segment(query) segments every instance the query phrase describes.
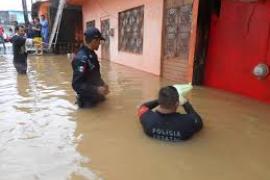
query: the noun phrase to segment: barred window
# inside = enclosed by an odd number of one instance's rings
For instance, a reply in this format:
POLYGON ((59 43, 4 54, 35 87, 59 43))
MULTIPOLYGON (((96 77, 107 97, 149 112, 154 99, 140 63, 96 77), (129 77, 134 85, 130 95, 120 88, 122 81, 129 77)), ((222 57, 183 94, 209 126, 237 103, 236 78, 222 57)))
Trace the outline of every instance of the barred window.
POLYGON ((119 47, 118 45, 119 51, 132 52, 130 53, 142 54, 143 50, 143 44, 144 24, 144 6, 140 6, 140 7, 133 8, 119 13, 119 47))
POLYGON ((179 57, 186 58, 188 57, 189 47, 189 42, 191 30, 192 14, 192 5, 188 4, 180 6, 167 8, 165 11, 165 23, 164 21, 165 29, 164 47, 164 53, 165 57, 170 58, 179 57))

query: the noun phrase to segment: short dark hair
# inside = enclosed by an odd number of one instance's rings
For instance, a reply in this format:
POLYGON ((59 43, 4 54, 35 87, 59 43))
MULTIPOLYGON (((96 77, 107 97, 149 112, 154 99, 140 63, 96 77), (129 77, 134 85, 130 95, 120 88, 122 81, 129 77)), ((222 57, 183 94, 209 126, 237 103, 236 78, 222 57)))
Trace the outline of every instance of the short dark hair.
POLYGON ((16 33, 20 28, 26 28, 22 25, 17 25, 16 27, 15 25, 15 29, 16 33))
POLYGON ((170 109, 171 108, 175 107, 176 103, 179 102, 179 95, 176 89, 172 86, 167 86, 162 88, 161 88, 159 92, 159 96, 158 99, 159 103, 162 107, 170 109))

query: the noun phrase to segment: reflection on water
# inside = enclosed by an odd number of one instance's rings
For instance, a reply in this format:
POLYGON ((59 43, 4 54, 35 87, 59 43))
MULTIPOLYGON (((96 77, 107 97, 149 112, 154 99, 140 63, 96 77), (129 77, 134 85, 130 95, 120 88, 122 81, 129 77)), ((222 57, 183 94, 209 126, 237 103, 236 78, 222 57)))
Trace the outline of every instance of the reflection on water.
POLYGON ((76 123, 72 117, 72 113, 76 112, 76 107, 71 100, 66 99, 67 94, 65 89, 61 89, 61 73, 47 73, 47 71, 52 71, 53 66, 43 69, 45 74, 38 75, 39 66, 43 66, 38 61, 30 63, 29 72, 27 76, 23 75, 17 75, 14 68, 10 56, 5 58, 1 58, 0 63, 0 105, 1 103, 0 113, 0 179, 25 179, 29 180, 34 179, 67 179, 73 174, 90 179, 95 179, 96 175, 86 168, 82 167, 82 163, 86 163, 88 159, 82 156, 77 150, 77 145, 80 140, 80 136, 75 137, 76 123))
POLYGON ((189 141, 175 144, 157 141, 145 136, 136 116, 136 107, 143 101, 155 98, 160 86, 172 83, 149 74, 122 66, 106 62, 102 62, 102 69, 105 80, 110 86, 111 91, 107 100, 96 108, 79 110, 74 104, 75 96, 70 84, 71 76, 71 65, 65 56, 31 57, 28 76, 18 76, 13 67, 10 57, 0 58, 0 179, 7 180, 36 179, 53 180, 70 179, 77 180, 92 179, 121 180, 196 180, 270 180, 270 174, 270 146, 268 142, 270 138, 270 109, 268 105, 243 97, 217 90, 201 87, 195 87, 190 94, 189 98, 204 120, 205 128, 189 141), (87 161, 91 157, 91 162, 87 161))

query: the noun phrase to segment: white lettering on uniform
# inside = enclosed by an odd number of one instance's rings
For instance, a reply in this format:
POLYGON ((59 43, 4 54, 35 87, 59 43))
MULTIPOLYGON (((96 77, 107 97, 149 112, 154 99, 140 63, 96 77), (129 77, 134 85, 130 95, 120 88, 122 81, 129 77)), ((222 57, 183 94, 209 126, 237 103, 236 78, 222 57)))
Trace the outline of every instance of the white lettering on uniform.
POLYGON ((84 72, 84 66, 79 66, 79 72, 84 72))
POLYGON ((155 138, 161 139, 159 138, 164 139, 164 137, 166 141, 167 139, 163 136, 167 136, 172 139, 169 140, 173 140, 178 138, 182 136, 181 135, 180 131, 176 131, 168 129, 164 130, 164 129, 157 128, 153 128, 152 130, 152 134, 155 135, 156 133, 157 137, 155 138))

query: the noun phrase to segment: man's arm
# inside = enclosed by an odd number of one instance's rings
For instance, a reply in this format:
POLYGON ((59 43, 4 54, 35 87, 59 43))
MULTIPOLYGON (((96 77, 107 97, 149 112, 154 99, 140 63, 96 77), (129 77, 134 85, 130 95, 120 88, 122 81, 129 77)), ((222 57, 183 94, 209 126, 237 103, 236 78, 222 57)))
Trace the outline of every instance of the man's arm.
POLYGON ((159 104, 158 100, 154 100, 146 102, 139 106, 141 107, 138 108, 138 113, 137 111, 139 118, 145 113, 148 111, 153 109, 159 105, 159 104))
POLYGON ((195 131, 199 131, 201 128, 202 130, 203 124, 201 117, 199 115, 194 109, 191 104, 187 101, 187 103, 186 101, 184 105, 183 103, 183 107, 187 114, 191 117, 194 122, 194 125, 195 131))

